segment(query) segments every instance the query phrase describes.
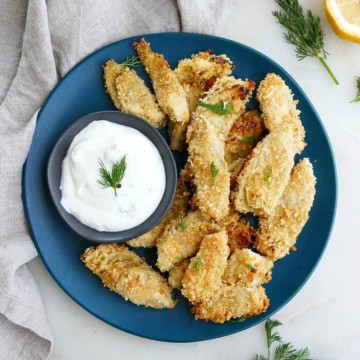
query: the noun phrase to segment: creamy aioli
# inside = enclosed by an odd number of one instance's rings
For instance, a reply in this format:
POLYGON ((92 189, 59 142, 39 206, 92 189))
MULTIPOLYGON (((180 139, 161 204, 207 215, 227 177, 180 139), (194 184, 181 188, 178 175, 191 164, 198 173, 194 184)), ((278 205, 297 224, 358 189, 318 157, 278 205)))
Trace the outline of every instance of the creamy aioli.
POLYGON ((82 223, 97 230, 114 232, 132 228, 144 222, 157 208, 162 198, 165 188, 165 168, 158 150, 150 140, 136 129, 102 120, 91 123, 75 136, 69 148, 62 165, 61 189, 62 193, 61 203, 65 210, 73 215, 82 223), (117 196, 115 196, 113 187, 104 188, 97 182, 100 178, 99 169, 100 158, 111 173, 113 163, 120 162, 124 155, 126 155, 126 168, 124 177, 121 183, 121 187, 117 189, 117 196))

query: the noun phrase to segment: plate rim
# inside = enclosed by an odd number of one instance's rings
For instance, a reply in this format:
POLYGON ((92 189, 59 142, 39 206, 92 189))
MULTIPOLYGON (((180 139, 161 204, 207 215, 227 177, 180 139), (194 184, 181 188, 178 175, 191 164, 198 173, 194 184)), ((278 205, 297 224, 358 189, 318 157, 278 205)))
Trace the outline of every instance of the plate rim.
MULTIPOLYGON (((318 266, 327 248, 333 229, 337 211, 338 197, 338 178, 336 162, 332 145, 329 136, 321 119, 317 111, 309 98, 294 78, 279 64, 258 50, 234 40, 218 36, 188 32, 157 32, 143 34, 127 37, 104 46, 89 54, 70 69, 61 80, 57 83, 43 103, 37 115, 37 119, 39 119, 45 106, 49 102, 59 86, 73 72, 92 56, 116 44, 126 41, 133 40, 148 36, 157 36, 168 35, 198 37, 214 38, 231 44, 245 48, 255 53, 266 60, 284 73, 292 80, 298 91, 304 98, 315 115, 319 123, 329 147, 334 173, 334 206, 332 214, 331 221, 323 248, 319 256, 311 270, 291 296, 286 299, 278 308, 266 313, 268 319, 279 311, 291 301, 295 297, 308 281, 318 266)), ((264 321, 264 319, 254 317, 255 321, 247 326, 246 322, 241 323, 241 330, 234 324, 234 328, 219 335, 213 335, 200 337, 195 340, 181 340, 153 337, 141 334, 134 330, 130 330, 123 328, 109 320, 105 319, 101 316, 96 314, 85 305, 81 303, 64 288, 61 283, 52 271, 42 254, 35 236, 32 225, 29 220, 29 210, 27 202, 27 194, 25 184, 25 178, 27 170, 27 159, 31 149, 30 145, 29 151, 23 166, 21 186, 22 186, 22 198, 26 219, 30 232, 31 237, 40 257, 46 268, 57 285, 74 301, 82 308, 100 320, 124 332, 144 338, 155 341, 177 343, 188 343, 212 340, 244 331, 264 321)))

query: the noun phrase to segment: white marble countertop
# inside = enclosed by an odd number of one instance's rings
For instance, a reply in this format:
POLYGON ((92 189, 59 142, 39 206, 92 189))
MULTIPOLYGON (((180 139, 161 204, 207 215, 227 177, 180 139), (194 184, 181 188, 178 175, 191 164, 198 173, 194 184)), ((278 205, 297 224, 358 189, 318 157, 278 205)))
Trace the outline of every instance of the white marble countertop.
MULTIPOLYGON (((348 104, 355 94, 354 76, 360 76, 360 45, 345 41, 335 36, 325 19, 322 1, 301 0, 304 8, 310 8, 321 17, 326 35, 325 39, 326 49, 329 53, 328 62, 341 83, 337 87, 316 59, 306 59, 300 62, 295 58, 294 49, 283 40, 281 26, 277 24, 270 12, 276 8, 273 0, 239 0, 221 35, 253 47, 275 60, 293 76, 310 98, 323 121, 331 139, 335 154, 339 179, 339 193, 337 217, 328 247, 320 264, 306 285, 293 300, 273 317, 285 323, 280 330, 285 341, 292 341, 296 347, 309 346, 315 359, 360 359, 360 327, 357 322, 360 318, 360 294, 358 282, 360 274, 360 262, 358 258, 360 251, 360 238, 357 229, 360 204, 360 103, 348 104)), ((47 317, 54 336, 54 347, 51 359, 81 360, 104 359, 215 359, 254 359, 256 353, 265 353, 266 347, 264 324, 260 324, 244 332, 218 339, 204 342, 181 344, 164 343, 140 338, 118 330, 102 322, 81 308, 62 291, 48 273, 38 257, 30 265, 39 287, 44 301, 47 317)))

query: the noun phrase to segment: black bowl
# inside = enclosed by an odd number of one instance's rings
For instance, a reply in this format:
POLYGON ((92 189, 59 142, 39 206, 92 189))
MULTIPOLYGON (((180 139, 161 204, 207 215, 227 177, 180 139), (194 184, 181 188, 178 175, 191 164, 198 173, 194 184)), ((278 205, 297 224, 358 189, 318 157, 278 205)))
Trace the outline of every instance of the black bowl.
POLYGON ((177 175, 176 164, 172 154, 166 142, 159 132, 153 127, 143 120, 135 116, 118 111, 102 111, 87 115, 78 120, 69 127, 60 137, 54 147, 50 155, 47 166, 47 180, 51 196, 58 211, 61 216, 70 227, 79 235, 91 241, 99 243, 118 242, 123 242, 137 237, 145 233, 158 224, 168 211, 174 198, 177 182, 177 175), (166 176, 166 184, 164 194, 160 203, 155 211, 149 218, 139 225, 133 228, 117 232, 106 232, 98 231, 83 224, 72 215, 65 210, 61 204, 61 192, 60 188, 62 168, 62 162, 73 139, 82 129, 92 122, 98 120, 106 120, 115 123, 131 127, 139 131, 147 137, 155 146, 160 154, 164 164, 166 176))

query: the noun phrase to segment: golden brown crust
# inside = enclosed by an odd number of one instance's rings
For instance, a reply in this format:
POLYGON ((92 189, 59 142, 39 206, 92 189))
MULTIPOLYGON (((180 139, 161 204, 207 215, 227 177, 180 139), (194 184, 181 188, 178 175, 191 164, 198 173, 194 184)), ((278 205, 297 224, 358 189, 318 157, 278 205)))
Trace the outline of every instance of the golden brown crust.
POLYGON ((256 253, 249 249, 241 249, 243 250, 236 249, 234 253, 229 258, 225 272, 222 279, 226 284, 232 285, 241 284, 245 286, 251 286, 249 287, 258 286, 266 283, 271 280, 271 270, 273 267, 273 262, 269 259, 256 253))
POLYGON ((293 130, 290 125, 273 131, 260 142, 258 144, 246 160, 239 174, 237 182, 237 189, 234 194, 235 206, 238 211, 243 213, 252 212, 257 215, 267 214, 271 214, 278 203, 283 192, 289 180, 291 170, 294 164, 294 157, 296 153, 293 138, 293 130))
MULTIPOLYGON (((243 275, 240 279, 234 276, 225 277, 231 284, 225 284, 221 281, 225 275, 228 264, 227 258, 229 253, 228 241, 225 229, 219 232, 205 237, 201 244, 199 252, 192 258, 183 278, 183 283, 182 294, 190 300, 192 306, 191 310, 195 315, 196 319, 210 320, 215 322, 222 323, 232 318, 243 317, 248 317, 262 313, 267 309, 269 302, 264 289, 260 286, 252 286, 265 281, 267 278, 265 274, 262 278, 243 275)), ((232 255, 231 266, 229 273, 234 270, 238 259, 237 255, 232 255)), ((268 265, 259 266, 259 271, 263 268, 267 271, 268 265)), ((257 265, 255 260, 253 265, 257 265)))
POLYGON ((197 211, 189 213, 182 218, 187 228, 183 230, 180 225, 180 219, 174 219, 167 225, 162 235, 158 238, 157 243, 158 256, 157 265, 161 272, 169 271, 175 264, 183 259, 194 255, 198 250, 204 236, 217 231, 218 226, 207 218, 198 210, 197 211))
POLYGON ((204 103, 215 104, 223 101, 231 106, 233 110, 233 114, 219 115, 204 107, 197 106, 192 116, 192 121, 188 129, 187 137, 188 144, 191 140, 193 132, 193 126, 196 126, 197 119, 201 118, 207 120, 214 128, 214 129, 224 141, 234 122, 245 110, 245 106, 250 98, 255 87, 255 83, 249 79, 244 80, 236 79, 232 76, 225 76, 221 78, 218 78, 214 84, 205 94, 201 101, 204 103))
POLYGON ((215 130, 207 120, 203 119, 198 119, 193 127, 193 136, 189 146, 189 156, 188 160, 194 177, 193 181, 196 188, 196 202, 202 212, 208 216, 217 220, 225 218, 229 211, 230 178, 224 158, 224 151, 223 142, 215 130), (219 170, 214 179, 211 171, 212 164, 219 170))
POLYGON ((190 261, 190 263, 183 277, 183 281, 182 294, 191 302, 205 301, 211 298, 213 294, 221 285, 222 281, 221 279, 227 265, 227 260, 229 253, 229 248, 227 245, 228 239, 225 229, 217 233, 205 236, 201 243, 200 249, 194 257, 190 261))
POLYGON ((305 145, 304 139, 305 135, 305 131, 299 117, 300 112, 296 107, 298 101, 294 101, 291 91, 282 78, 274 73, 269 73, 262 82, 261 82, 257 91, 257 98, 264 116, 265 125, 270 132, 290 124, 294 130, 294 144, 297 153, 301 153, 305 145))
POLYGON ((81 259, 90 270, 95 274, 99 276, 105 286, 122 296, 127 300, 129 300, 135 304, 157 309, 166 308, 172 308, 176 305, 171 296, 171 288, 165 279, 142 259, 136 254, 128 249, 124 245, 112 244, 102 244, 96 247, 91 247, 87 249, 81 257, 81 259))
POLYGON ((176 75, 170 68, 168 62, 165 60, 163 55, 154 52, 150 49, 150 45, 143 38, 139 42, 135 42, 133 46, 151 79, 158 103, 163 110, 169 117, 172 122, 188 123, 189 119, 189 110, 185 91, 180 84, 176 75))
POLYGON ((224 145, 225 139, 235 119, 242 113, 254 87, 254 83, 247 80, 245 81, 237 80, 233 77, 226 76, 218 79, 211 89, 207 92, 205 97, 202 101, 206 103, 217 103, 220 101, 226 101, 231 105, 235 114, 219 115, 203 107, 197 106, 193 119, 188 129, 187 138, 189 145, 189 156, 188 161, 194 177, 193 182, 196 188, 196 195, 197 203, 201 211, 206 215, 218 221, 227 216, 229 211, 230 177, 225 160, 224 149, 224 145), (211 172, 212 163, 219 170, 214 180, 211 172))
POLYGON ((297 238, 309 218, 309 212, 312 206, 314 200, 316 179, 313 172, 313 167, 309 160, 305 158, 298 163, 292 170, 289 182, 285 189, 280 201, 271 216, 265 217, 260 217, 258 234, 255 247, 263 254, 275 260, 286 256, 294 246, 297 238))
POLYGON ((230 214, 221 222, 221 226, 224 226, 227 232, 228 238, 228 245, 230 249, 230 254, 234 253, 236 249, 241 249, 248 248, 252 243, 252 230, 246 217, 241 216, 236 212, 230 212, 230 214))
POLYGON ((169 210, 159 224, 146 233, 137 238, 134 239, 127 242, 130 246, 135 247, 155 247, 157 239, 161 236, 167 224, 172 220, 184 216, 187 208, 187 203, 190 195, 188 190, 182 179, 179 179, 175 195, 174 200, 169 210))
POLYGON ((266 130, 264 124, 264 120, 257 110, 251 110, 247 111, 235 120, 225 142, 225 159, 228 165, 228 169, 231 175, 232 184, 235 180, 243 164, 243 159, 245 159, 256 145, 265 135, 266 130))
MULTIPOLYGON (((214 56, 211 51, 203 51, 191 56, 191 58, 184 59, 179 62, 178 66, 174 71, 180 83, 183 87, 186 93, 189 109, 190 119, 192 113, 195 109, 200 98, 204 96, 205 91, 209 90, 216 80, 218 78, 228 75, 230 75, 233 67, 231 61, 224 55, 214 56)), ((186 146, 186 134, 188 123, 177 123, 169 123, 170 147, 174 150, 183 151, 186 146)))
POLYGON ((191 312, 195 314, 196 319, 202 319, 206 321, 212 321, 218 323, 223 323, 230 320, 232 318, 246 318, 260 314, 266 311, 269 305, 269 300, 266 295, 264 287, 246 287, 242 285, 227 285, 223 284, 214 294, 211 300, 202 302, 194 303, 191 312))
POLYGON ((190 261, 191 260, 187 258, 177 263, 170 269, 169 274, 168 281, 171 287, 174 289, 176 288, 181 289, 182 285, 183 277, 189 265, 190 261))
POLYGON ((157 104, 155 96, 151 92, 143 80, 139 77, 135 71, 127 67, 125 67, 123 71, 116 77, 115 81, 118 99, 118 101, 122 110, 131 114, 141 117, 156 128, 161 128, 165 126, 167 121, 166 116, 157 104))
POLYGON ((118 98, 118 95, 116 87, 115 80, 124 70, 124 67, 117 63, 113 60, 108 60, 105 64, 103 68, 104 74, 104 80, 106 91, 109 95, 115 106, 118 110, 121 110, 121 104, 118 98))

